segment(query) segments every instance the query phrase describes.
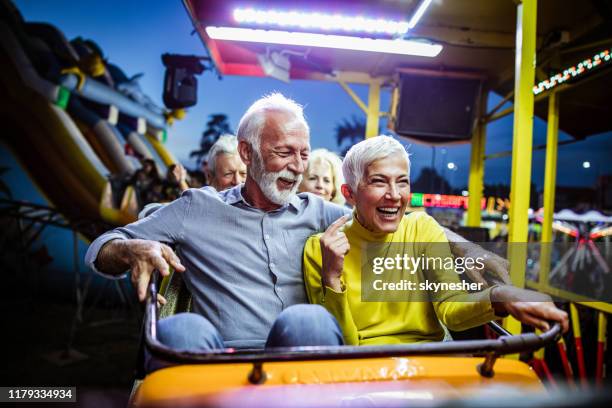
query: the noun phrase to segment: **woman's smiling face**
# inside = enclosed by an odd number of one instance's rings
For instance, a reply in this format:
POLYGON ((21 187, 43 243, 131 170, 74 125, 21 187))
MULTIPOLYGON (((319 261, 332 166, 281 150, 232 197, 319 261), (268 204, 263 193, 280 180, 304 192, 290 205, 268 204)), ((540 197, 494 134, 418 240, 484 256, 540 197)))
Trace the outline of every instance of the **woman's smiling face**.
POLYGON ((309 166, 306 172, 300 187, 300 191, 313 193, 320 196, 327 201, 331 201, 334 191, 334 178, 331 166, 326 160, 316 160, 308 164, 309 166))
POLYGON ((396 231, 400 222, 404 215, 409 199, 410 189, 408 164, 404 155, 396 154, 373 162, 368 166, 356 192, 351 192, 347 200, 355 206, 358 220, 365 228, 373 232, 380 232, 391 233, 396 231))

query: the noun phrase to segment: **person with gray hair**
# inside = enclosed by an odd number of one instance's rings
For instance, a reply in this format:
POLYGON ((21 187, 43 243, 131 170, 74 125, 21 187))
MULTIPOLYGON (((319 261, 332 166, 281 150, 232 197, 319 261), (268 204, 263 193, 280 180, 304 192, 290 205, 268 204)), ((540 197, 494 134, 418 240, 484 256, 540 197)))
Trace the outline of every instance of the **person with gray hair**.
MULTIPOLYGON (((211 187, 186 190, 180 198, 135 223, 107 232, 91 243, 86 255, 86 263, 97 272, 112 278, 121 278, 128 270, 140 301, 145 299, 151 276, 156 269, 164 276, 169 275, 171 266, 178 273, 184 272, 184 281, 192 296, 192 313, 183 313, 159 320, 157 328, 158 339, 168 346, 194 352, 200 352, 227 347, 239 349, 287 346, 342 345, 342 334, 334 317, 321 306, 308 304, 304 287, 301 253, 308 237, 325 229, 349 210, 310 194, 296 193, 307 165, 310 152, 309 131, 302 109, 297 103, 276 93, 265 96, 252 104, 240 121, 237 134, 239 155, 247 167, 246 183, 220 192, 211 187)), ((152 371, 163 363, 148 358, 147 369, 152 371)))
POLYGON ((405 343, 442 340, 446 334, 443 325, 454 331, 460 331, 481 325, 496 318, 510 314, 524 323, 533 325, 542 330, 548 330, 548 321, 560 321, 564 330, 568 330, 568 318, 566 313, 556 308, 549 297, 506 285, 485 288, 476 286, 476 292, 470 293, 463 289, 459 274, 465 272, 462 261, 448 267, 448 260, 453 260, 444 230, 432 217, 421 211, 405 215, 410 196, 409 157, 404 147, 392 137, 379 136, 359 142, 349 150, 343 162, 343 171, 346 181, 342 188, 342 193, 355 210, 352 217, 342 217, 329 227, 326 232, 309 238, 305 246, 303 258, 304 277, 307 293, 311 303, 323 305, 338 320, 346 343, 352 345, 371 345, 405 343), (408 264, 407 259, 426 259, 428 264, 424 262, 408 264), (430 281, 445 289, 429 289, 430 281))
MULTIPOLYGON (((170 347, 197 352, 226 348, 253 348, 342 344, 342 335, 333 317, 323 307, 307 304, 302 278, 300 253, 308 236, 323 229, 344 213, 345 209, 312 195, 296 193, 307 164, 310 151, 309 132, 301 106, 277 92, 259 99, 247 110, 238 127, 238 153, 248 169, 245 183, 223 191, 208 187, 186 190, 181 197, 135 223, 108 232, 99 237, 90 245, 86 257, 88 265, 106 276, 113 278, 122 277, 128 269, 140 300, 144 300, 151 274, 157 270, 165 277, 173 267, 176 272, 184 272, 184 280, 192 296, 193 313, 182 313, 158 321, 157 334, 160 341, 170 347)), ((146 369, 150 371, 166 364, 147 357, 146 369)))
POLYGON ((236 186, 244 182, 246 178, 246 167, 239 156, 238 149, 238 141, 235 136, 228 134, 223 134, 213 145, 208 154, 208 172, 209 184, 218 191, 222 191, 228 188, 236 186))

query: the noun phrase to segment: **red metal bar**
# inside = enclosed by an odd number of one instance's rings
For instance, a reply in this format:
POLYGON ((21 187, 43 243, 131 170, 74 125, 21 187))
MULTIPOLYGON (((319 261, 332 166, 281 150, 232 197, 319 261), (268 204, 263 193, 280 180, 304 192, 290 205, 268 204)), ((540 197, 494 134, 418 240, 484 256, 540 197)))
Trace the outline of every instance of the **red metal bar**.
POLYGON ((567 355, 567 351, 565 343, 563 339, 560 339, 557 343, 557 345, 561 359, 562 364, 566 378, 568 383, 571 387, 575 387, 573 371, 567 355))

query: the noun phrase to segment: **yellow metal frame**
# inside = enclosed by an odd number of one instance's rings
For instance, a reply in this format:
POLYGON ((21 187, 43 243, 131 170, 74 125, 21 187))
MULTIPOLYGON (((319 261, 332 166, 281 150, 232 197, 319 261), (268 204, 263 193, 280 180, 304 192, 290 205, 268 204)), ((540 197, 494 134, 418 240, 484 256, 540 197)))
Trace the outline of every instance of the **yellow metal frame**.
POLYGON ((480 227, 481 223, 481 203, 483 195, 484 181, 484 158, 486 139, 486 123, 483 119, 487 104, 487 92, 486 90, 481 93, 479 107, 479 111, 476 128, 472 137, 471 148, 470 169, 468 185, 468 192, 467 225, 471 227, 480 227))
MULTIPOLYGON (((358 106, 361 109, 366 113, 366 125, 365 138, 376 137, 379 133, 379 118, 387 114, 380 112, 380 94, 381 88, 384 78, 376 78, 368 77, 365 81, 363 77, 358 78, 358 83, 364 83, 368 84, 368 101, 367 106, 346 82, 342 75, 337 75, 337 82, 358 106)), ((346 74, 347 78, 350 80, 350 75, 346 74)))
MULTIPOLYGON (((510 275, 512 283, 518 287, 525 287, 525 276, 524 272, 527 256, 527 249, 525 245, 512 246, 512 243, 527 242, 528 236, 528 214, 530 191, 532 152, 533 133, 534 97, 532 89, 535 79, 536 38, 537 18, 537 0, 523 0, 517 7, 516 52, 514 99, 514 108, 512 168, 510 199, 511 204, 510 211, 508 258, 510 262, 510 275)), ((505 322, 506 328, 513 333, 521 333, 521 324, 516 319, 508 318, 505 322)))
POLYGON ((550 269, 551 255, 551 247, 553 240, 553 236, 552 227, 554 214, 555 194, 557 163, 559 111, 559 98, 558 93, 554 92, 550 95, 549 102, 547 124, 547 136, 544 189, 544 216, 542 224, 541 243, 541 250, 539 280, 540 285, 544 285, 548 284, 548 277, 550 269))

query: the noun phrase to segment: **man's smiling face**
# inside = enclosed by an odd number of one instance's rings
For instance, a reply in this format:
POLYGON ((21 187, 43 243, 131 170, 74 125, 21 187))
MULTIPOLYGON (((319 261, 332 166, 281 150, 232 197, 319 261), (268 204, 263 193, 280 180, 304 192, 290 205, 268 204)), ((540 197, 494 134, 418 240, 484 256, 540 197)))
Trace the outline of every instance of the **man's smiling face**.
POLYGON ((268 199, 277 204, 286 204, 296 192, 302 180, 302 175, 307 167, 310 150, 308 130, 291 115, 284 112, 269 112, 261 136, 259 150, 254 152, 251 170, 252 176, 268 199))

